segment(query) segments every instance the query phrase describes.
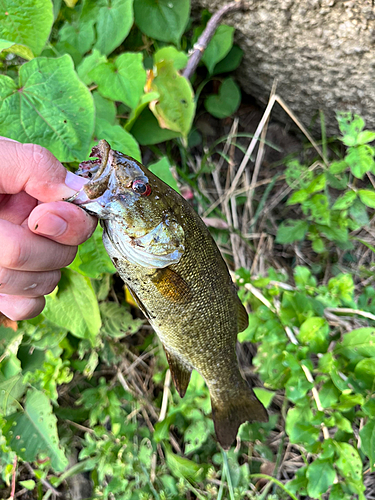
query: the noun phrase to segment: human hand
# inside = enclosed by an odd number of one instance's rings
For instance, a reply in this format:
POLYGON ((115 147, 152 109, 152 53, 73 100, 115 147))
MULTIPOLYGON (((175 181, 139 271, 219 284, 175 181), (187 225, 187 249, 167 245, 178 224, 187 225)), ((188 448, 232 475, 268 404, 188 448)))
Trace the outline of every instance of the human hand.
POLYGON ((60 269, 70 264, 76 255, 78 245, 88 239, 94 231, 97 220, 75 205, 61 201, 71 196, 81 188, 87 181, 67 171, 57 159, 46 149, 38 145, 21 143, 0 137, 0 312, 12 320, 19 320, 31 318, 37 315, 43 310, 45 303, 44 295, 49 294, 56 286, 60 278, 60 269))

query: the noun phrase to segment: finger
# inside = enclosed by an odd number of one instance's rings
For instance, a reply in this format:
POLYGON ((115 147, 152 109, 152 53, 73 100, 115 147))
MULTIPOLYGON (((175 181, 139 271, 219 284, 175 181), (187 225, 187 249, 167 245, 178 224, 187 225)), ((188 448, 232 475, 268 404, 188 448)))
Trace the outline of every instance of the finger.
POLYGON ((67 171, 57 159, 46 149, 38 145, 32 144, 22 144, 18 142, 6 140, 0 137, 0 193, 14 194, 24 191, 40 201, 47 202, 65 199, 72 195, 82 187, 87 181, 67 171))
POLYGON ((37 204, 37 200, 24 192, 19 193, 14 195, 0 195, 0 196, 4 197, 0 201, 0 219, 4 219, 15 224, 22 224, 29 215, 30 213, 37 204))
POLYGON ((38 235, 32 233, 28 227, 15 225, 4 220, 0 220, 1 247, 0 258, 0 266, 9 269, 28 271, 49 271, 59 269, 68 265, 73 261, 77 250, 76 246, 63 245, 38 235))
POLYGON ((12 295, 21 295, 25 297, 37 297, 51 293, 59 282, 62 273, 59 270, 42 272, 31 272, 11 270, 4 268, 0 268, 0 288, 1 294, 12 295))
POLYGON ((31 213, 28 220, 29 229, 37 234, 45 236, 65 245, 79 245, 88 239, 92 234, 97 224, 97 219, 90 215, 80 208, 72 204, 64 202, 52 202, 37 206, 31 213))
POLYGON ((41 313, 45 305, 45 298, 43 297, 30 298, 21 296, 17 296, 5 295, 0 294, 0 312, 1 312, 10 319, 16 321, 33 318, 34 317, 41 313))

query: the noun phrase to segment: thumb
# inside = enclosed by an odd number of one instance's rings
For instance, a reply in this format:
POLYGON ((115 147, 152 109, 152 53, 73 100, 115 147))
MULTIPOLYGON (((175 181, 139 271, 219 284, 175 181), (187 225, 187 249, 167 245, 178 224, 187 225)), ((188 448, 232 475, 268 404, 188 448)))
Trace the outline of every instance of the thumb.
POLYGON ((65 199, 71 196, 81 188, 87 181, 67 171, 63 166, 47 149, 35 144, 23 144, 15 141, 0 137, 0 193, 5 194, 14 194, 24 191, 38 200, 44 202, 56 201, 65 199))

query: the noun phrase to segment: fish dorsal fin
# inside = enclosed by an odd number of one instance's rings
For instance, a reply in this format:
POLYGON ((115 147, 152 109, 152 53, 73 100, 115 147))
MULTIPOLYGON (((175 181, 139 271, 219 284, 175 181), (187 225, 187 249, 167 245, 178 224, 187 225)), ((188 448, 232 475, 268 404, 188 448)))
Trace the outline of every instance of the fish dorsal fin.
POLYGON ((163 346, 165 351, 174 384, 181 398, 185 395, 189 383, 192 370, 186 364, 182 363, 180 359, 174 354, 167 350, 166 346, 163 346))
POLYGON ((237 299, 238 319, 238 332, 242 332, 243 331, 247 328, 249 323, 248 314, 245 308, 240 300, 237 295, 237 299))
POLYGON ((152 276, 151 280, 157 288, 159 293, 164 297, 175 303, 184 304, 189 303, 192 297, 192 293, 189 286, 179 274, 169 268, 158 269, 152 276))

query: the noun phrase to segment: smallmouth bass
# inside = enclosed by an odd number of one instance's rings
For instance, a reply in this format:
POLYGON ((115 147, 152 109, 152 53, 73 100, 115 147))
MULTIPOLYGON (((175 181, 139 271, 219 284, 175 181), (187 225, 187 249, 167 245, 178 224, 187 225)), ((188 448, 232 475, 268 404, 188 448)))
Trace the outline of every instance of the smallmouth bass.
POLYGON ((136 160, 120 152, 112 150, 106 141, 101 140, 90 155, 96 159, 81 163, 78 174, 91 178, 77 194, 69 199, 100 219, 104 230, 103 239, 104 245, 116 268, 139 307, 149 321, 163 345, 176 389, 181 397, 185 395, 192 370, 196 369, 203 377, 209 389, 215 430, 218 441, 227 450, 235 440, 239 426, 246 421, 268 421, 267 412, 240 373, 235 348, 237 334, 248 326, 248 315, 238 296, 226 265, 206 226, 187 201, 136 160))

